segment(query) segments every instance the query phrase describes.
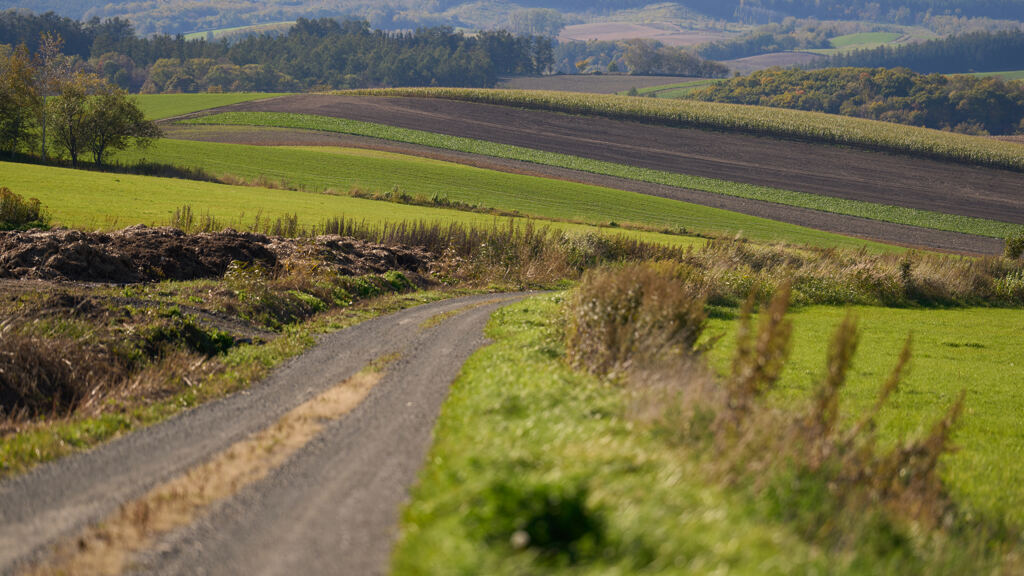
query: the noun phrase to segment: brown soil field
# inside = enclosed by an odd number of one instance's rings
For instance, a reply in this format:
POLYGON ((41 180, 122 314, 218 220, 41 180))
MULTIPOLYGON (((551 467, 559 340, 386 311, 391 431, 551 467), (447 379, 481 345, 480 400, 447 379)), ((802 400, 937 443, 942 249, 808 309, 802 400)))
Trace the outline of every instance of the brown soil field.
POLYGON ((713 207, 846 235, 917 248, 968 254, 997 254, 1003 251, 1003 240, 914 227, 711 193, 519 161, 445 150, 358 136, 316 131, 236 126, 169 126, 164 129, 170 138, 251 145, 282 146, 333 146, 363 148, 430 158, 497 171, 570 181, 657 196, 713 207))
POLYGON ((527 90, 541 90, 606 94, 611 94, 629 91, 633 87, 638 89, 697 80, 699 78, 672 76, 638 76, 614 74, 593 75, 589 74, 577 74, 575 75, 559 75, 535 77, 515 77, 502 80, 499 84, 500 88, 527 90))
POLYGON ((537 149, 641 167, 837 197, 1024 224, 1024 177, 1020 173, 912 157, 747 135, 648 125, 630 122, 439 99, 302 95, 231 106, 231 110, 304 113, 347 118, 537 149))
POLYGON ((736 35, 712 30, 695 30, 687 29, 671 23, 664 22, 645 24, 625 22, 609 22, 565 26, 557 38, 561 41, 586 41, 590 40, 611 41, 634 39, 645 39, 656 40, 670 46, 691 46, 734 37, 736 35))
POLYGON ((779 52, 731 60, 721 62, 734 71, 744 75, 757 71, 773 67, 789 67, 808 64, 822 58, 820 55, 806 52, 779 52))

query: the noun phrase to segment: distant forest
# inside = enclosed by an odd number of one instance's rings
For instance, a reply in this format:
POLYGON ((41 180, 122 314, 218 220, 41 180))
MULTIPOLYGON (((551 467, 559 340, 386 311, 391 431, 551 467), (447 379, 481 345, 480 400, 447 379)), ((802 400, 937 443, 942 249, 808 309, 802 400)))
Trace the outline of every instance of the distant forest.
POLYGON ((233 44, 162 35, 139 37, 128 21, 119 19, 82 23, 50 14, 38 16, 9 11, 0 13, 0 44, 18 45, 24 42, 34 51, 42 32, 58 33, 65 41, 64 53, 78 57, 81 63, 122 88, 145 92, 249 91, 278 91, 317 88, 348 88, 382 86, 426 86, 433 85, 487 87, 495 85, 499 76, 540 74, 552 65, 552 41, 547 38, 514 36, 507 32, 486 32, 471 37, 443 27, 401 33, 372 30, 366 21, 300 20, 283 36, 251 36, 233 44))
MULTIPOLYGON (((376 29, 402 30, 445 25, 475 29, 507 28, 514 13, 535 8, 556 10, 579 18, 588 15, 607 16, 621 10, 639 9, 658 2, 651 0, 521 0, 513 2, 493 0, 322 0, 0 0, 0 8, 22 8, 38 13, 52 11, 77 19, 129 17, 140 34, 183 33, 272 22, 292 21, 298 18, 352 18, 366 20, 376 29)), ((781 21, 787 17, 852 20, 914 24, 929 16, 944 15, 1024 20, 1024 0, 683 0, 679 5, 717 19, 761 24, 781 21)))
POLYGON ((1024 69, 1024 31, 1006 31, 997 33, 978 32, 920 43, 895 46, 882 46, 875 49, 861 50, 834 56, 822 65, 829 66, 890 67, 901 66, 923 73, 963 73, 973 71, 1003 71, 1024 69))
POLYGON ((1024 134, 1024 83, 1005 82, 998 79, 963 76, 923 75, 907 69, 832 68, 812 71, 774 68, 725 81, 693 93, 690 97, 701 100, 817 111, 975 134, 1024 134))

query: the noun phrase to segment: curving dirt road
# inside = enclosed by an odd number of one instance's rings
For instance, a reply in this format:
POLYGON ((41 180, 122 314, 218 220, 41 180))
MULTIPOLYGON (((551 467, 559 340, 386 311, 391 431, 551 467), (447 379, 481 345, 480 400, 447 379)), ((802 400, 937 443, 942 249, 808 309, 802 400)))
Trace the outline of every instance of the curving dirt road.
MULTIPOLYGON (((379 377, 342 417, 313 419, 323 428, 307 442, 293 442, 296 451, 261 478, 240 486, 236 495, 197 510, 195 520, 156 536, 143 547, 127 550, 125 566, 143 573, 182 574, 298 574, 309 573, 372 574, 385 572, 401 505, 429 446, 432 428, 448 388, 468 356, 485 342, 482 329, 493 310, 526 294, 471 296, 420 306, 327 335, 314 349, 279 368, 268 378, 247 391, 202 406, 88 452, 60 460, 0 483, 0 572, 6 574, 39 564, 52 570, 51 550, 56 543, 77 554, 89 526, 101 521, 116 535, 116 518, 162 486, 201 475, 195 471, 264 431, 305 405, 321 411, 320 398, 353 379, 369 362, 386 356, 390 362, 379 377)), ((159 525, 158 519, 146 518, 148 524, 159 525)), ((73 558, 65 565, 80 567, 73 558)))

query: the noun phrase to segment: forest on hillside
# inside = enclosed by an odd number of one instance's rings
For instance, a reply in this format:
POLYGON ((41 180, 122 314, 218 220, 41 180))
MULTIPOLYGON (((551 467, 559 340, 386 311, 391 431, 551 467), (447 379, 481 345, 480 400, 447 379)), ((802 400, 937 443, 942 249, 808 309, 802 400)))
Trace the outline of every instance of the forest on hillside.
POLYGON ((500 76, 540 74, 552 64, 552 41, 547 38, 514 35, 503 31, 486 32, 470 36, 442 26, 403 33, 372 30, 366 21, 300 20, 286 34, 251 36, 235 43, 186 40, 180 36, 159 35, 146 37, 136 35, 129 21, 118 19, 81 23, 70 19, 2 12, 0 16, 0 45, 16 46, 23 43, 34 52, 44 31, 64 39, 64 53, 77 57, 78 63, 126 90, 154 93, 216 91, 286 91, 316 88, 349 88, 383 86, 493 86, 500 76))
MULTIPOLYGON (((353 18, 366 20, 376 29, 403 30, 444 25, 472 29, 510 28, 514 15, 534 9, 553 9, 580 23, 596 16, 607 17, 619 11, 639 9, 659 3, 647 0, 519 0, 512 2, 497 0, 337 0, 328 3, 318 0, 0 0, 0 8, 22 8, 38 13, 52 11, 77 19, 129 17, 140 33, 185 33, 272 22, 293 21, 299 18, 353 18)), ((675 4, 716 19, 758 24, 781 21, 788 17, 851 20, 914 24, 936 15, 1024 20, 1024 0, 684 0, 675 4)))
POLYGON ((825 66, 882 67, 906 67, 922 73, 964 73, 974 71, 1000 71, 1024 69, 1024 30, 995 32, 977 32, 915 44, 892 46, 881 46, 874 49, 860 50, 845 54, 837 54, 825 62, 825 66))
POLYGON ((691 98, 708 101, 798 109, 831 113, 975 134, 1024 134, 1024 83, 1002 81, 998 79, 967 76, 949 77, 937 74, 920 74, 905 68, 834 68, 810 71, 772 68, 721 82, 690 94, 691 98))

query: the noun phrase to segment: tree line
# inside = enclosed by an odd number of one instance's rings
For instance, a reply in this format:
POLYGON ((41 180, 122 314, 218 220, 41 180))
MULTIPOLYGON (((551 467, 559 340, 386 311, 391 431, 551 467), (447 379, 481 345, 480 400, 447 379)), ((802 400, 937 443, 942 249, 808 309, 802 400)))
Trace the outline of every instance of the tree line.
POLYGON ((0 150, 15 158, 18 153, 36 155, 45 161, 50 151, 78 166, 81 156, 90 154, 97 165, 102 165, 112 151, 124 149, 132 144, 144 146, 162 134, 155 124, 145 119, 144 114, 127 92, 111 84, 97 75, 75 67, 72 59, 61 52, 62 40, 56 36, 45 33, 33 56, 24 44, 14 48, 0 46, 0 150))
POLYGON ((1016 30, 994 32, 977 32, 915 44, 908 44, 896 46, 882 46, 875 49, 859 50, 844 54, 838 54, 825 61, 824 66, 837 67, 849 66, 858 67, 905 67, 923 73, 964 73, 974 71, 999 71, 1024 69, 1024 31, 1016 30))
POLYGON ((339 21, 331 19, 299 19, 287 34, 250 36, 234 43, 162 35, 139 37, 127 20, 116 19, 82 23, 48 14, 38 16, 9 11, 0 13, 0 44, 17 45, 25 42, 32 52, 39 46, 32 34, 40 31, 70 37, 69 53, 81 59, 87 67, 110 82, 130 91, 155 92, 234 91, 239 90, 276 91, 321 88, 352 88, 382 86, 437 86, 493 87, 500 76, 539 74, 551 68, 553 54, 552 40, 538 36, 515 36, 503 30, 467 35, 447 27, 425 28, 410 32, 389 32, 371 29, 367 21, 339 21))
POLYGON ((730 79, 693 93, 690 97, 701 100, 817 111, 975 134, 1024 134, 1024 83, 1007 82, 994 78, 921 74, 905 68, 837 68, 808 71, 793 69, 772 68, 741 77, 730 79))
POLYGON ((983 17, 1014 20, 1024 20, 1024 0, 724 0, 691 0, 686 3, 687 7, 713 17, 756 23, 779 22, 788 16, 835 20, 860 20, 906 24, 917 24, 934 15, 953 15, 965 17, 983 17))

